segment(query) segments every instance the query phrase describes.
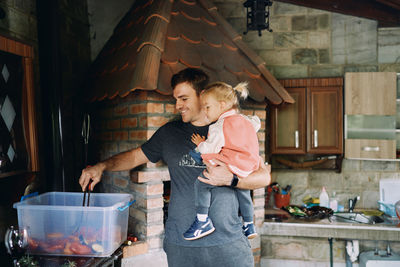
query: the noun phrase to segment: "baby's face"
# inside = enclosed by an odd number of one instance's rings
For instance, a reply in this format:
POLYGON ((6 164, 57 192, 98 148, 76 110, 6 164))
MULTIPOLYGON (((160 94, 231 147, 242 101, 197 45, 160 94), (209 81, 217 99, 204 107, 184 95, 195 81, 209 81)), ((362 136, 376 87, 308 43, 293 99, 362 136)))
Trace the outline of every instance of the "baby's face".
POLYGON ((207 118, 210 122, 215 122, 220 116, 224 111, 222 102, 217 101, 212 95, 201 95, 200 99, 201 101, 201 106, 207 118))

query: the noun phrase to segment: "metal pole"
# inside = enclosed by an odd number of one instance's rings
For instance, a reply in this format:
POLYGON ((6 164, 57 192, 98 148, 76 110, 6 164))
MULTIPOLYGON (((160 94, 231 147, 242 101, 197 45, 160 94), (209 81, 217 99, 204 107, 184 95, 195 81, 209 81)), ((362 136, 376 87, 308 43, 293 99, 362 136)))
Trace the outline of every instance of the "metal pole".
POLYGON ((333 238, 328 238, 330 250, 330 267, 333 267, 333 238))

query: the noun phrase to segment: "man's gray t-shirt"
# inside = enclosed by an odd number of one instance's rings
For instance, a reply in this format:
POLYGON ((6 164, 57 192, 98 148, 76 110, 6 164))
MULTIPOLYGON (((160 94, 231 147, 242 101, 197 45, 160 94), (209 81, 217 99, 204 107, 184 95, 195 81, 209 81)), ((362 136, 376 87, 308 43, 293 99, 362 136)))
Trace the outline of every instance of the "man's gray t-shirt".
POLYGON ((198 240, 188 241, 183 238, 183 234, 192 224, 196 216, 194 198, 194 183, 201 172, 205 169, 204 165, 196 164, 189 154, 190 149, 195 148, 195 144, 191 142, 191 137, 193 133, 197 133, 203 136, 207 136, 208 126, 196 127, 189 123, 185 123, 181 121, 174 121, 168 123, 160 128, 147 142, 142 145, 142 149, 147 158, 152 162, 156 162, 162 160, 167 163, 171 179, 171 191, 168 212, 168 217, 165 229, 165 237, 167 242, 183 246, 198 247, 206 247, 220 245, 239 239, 243 234, 241 221, 238 215, 239 206, 235 190, 228 187, 215 187, 212 191, 211 205, 209 215, 216 229, 213 233, 198 240))

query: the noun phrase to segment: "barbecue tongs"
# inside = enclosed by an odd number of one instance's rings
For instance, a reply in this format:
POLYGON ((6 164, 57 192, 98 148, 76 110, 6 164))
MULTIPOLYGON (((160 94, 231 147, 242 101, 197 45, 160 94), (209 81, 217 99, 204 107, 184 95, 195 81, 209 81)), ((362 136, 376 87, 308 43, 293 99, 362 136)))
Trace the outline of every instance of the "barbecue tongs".
POLYGON ((90 188, 91 184, 93 181, 94 180, 90 180, 88 185, 87 186, 84 191, 83 201, 82 206, 89 206, 90 196, 90 190, 91 192, 90 188), (87 197, 87 204, 86 201, 86 192, 88 196, 87 197))

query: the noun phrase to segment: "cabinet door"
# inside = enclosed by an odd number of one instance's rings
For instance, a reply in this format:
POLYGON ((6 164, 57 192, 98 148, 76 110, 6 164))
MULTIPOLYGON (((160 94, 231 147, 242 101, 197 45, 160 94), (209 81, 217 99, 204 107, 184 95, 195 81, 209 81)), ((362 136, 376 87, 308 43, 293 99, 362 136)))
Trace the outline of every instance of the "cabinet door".
POLYGON ((343 122, 342 103, 342 87, 310 87, 307 92, 308 102, 308 132, 307 149, 308 153, 317 154, 341 154, 343 150, 343 137, 342 135, 343 131, 342 120, 343 122))
POLYGON ((396 159, 396 143, 395 139, 396 117, 396 73, 392 72, 372 72, 370 73, 346 73, 345 88, 345 108, 346 120, 345 122, 346 128, 345 158, 386 159, 396 159))
POLYGON ((275 107, 272 109, 271 138, 271 154, 305 154, 306 150, 305 144, 306 144, 306 88, 286 88, 289 94, 294 98, 295 102, 294 104, 290 104, 282 107, 275 107))
POLYGON ((350 115, 360 114, 367 115, 396 115, 396 102, 393 100, 396 99, 396 72, 370 72, 368 73, 346 73, 345 78, 345 114, 350 115))

